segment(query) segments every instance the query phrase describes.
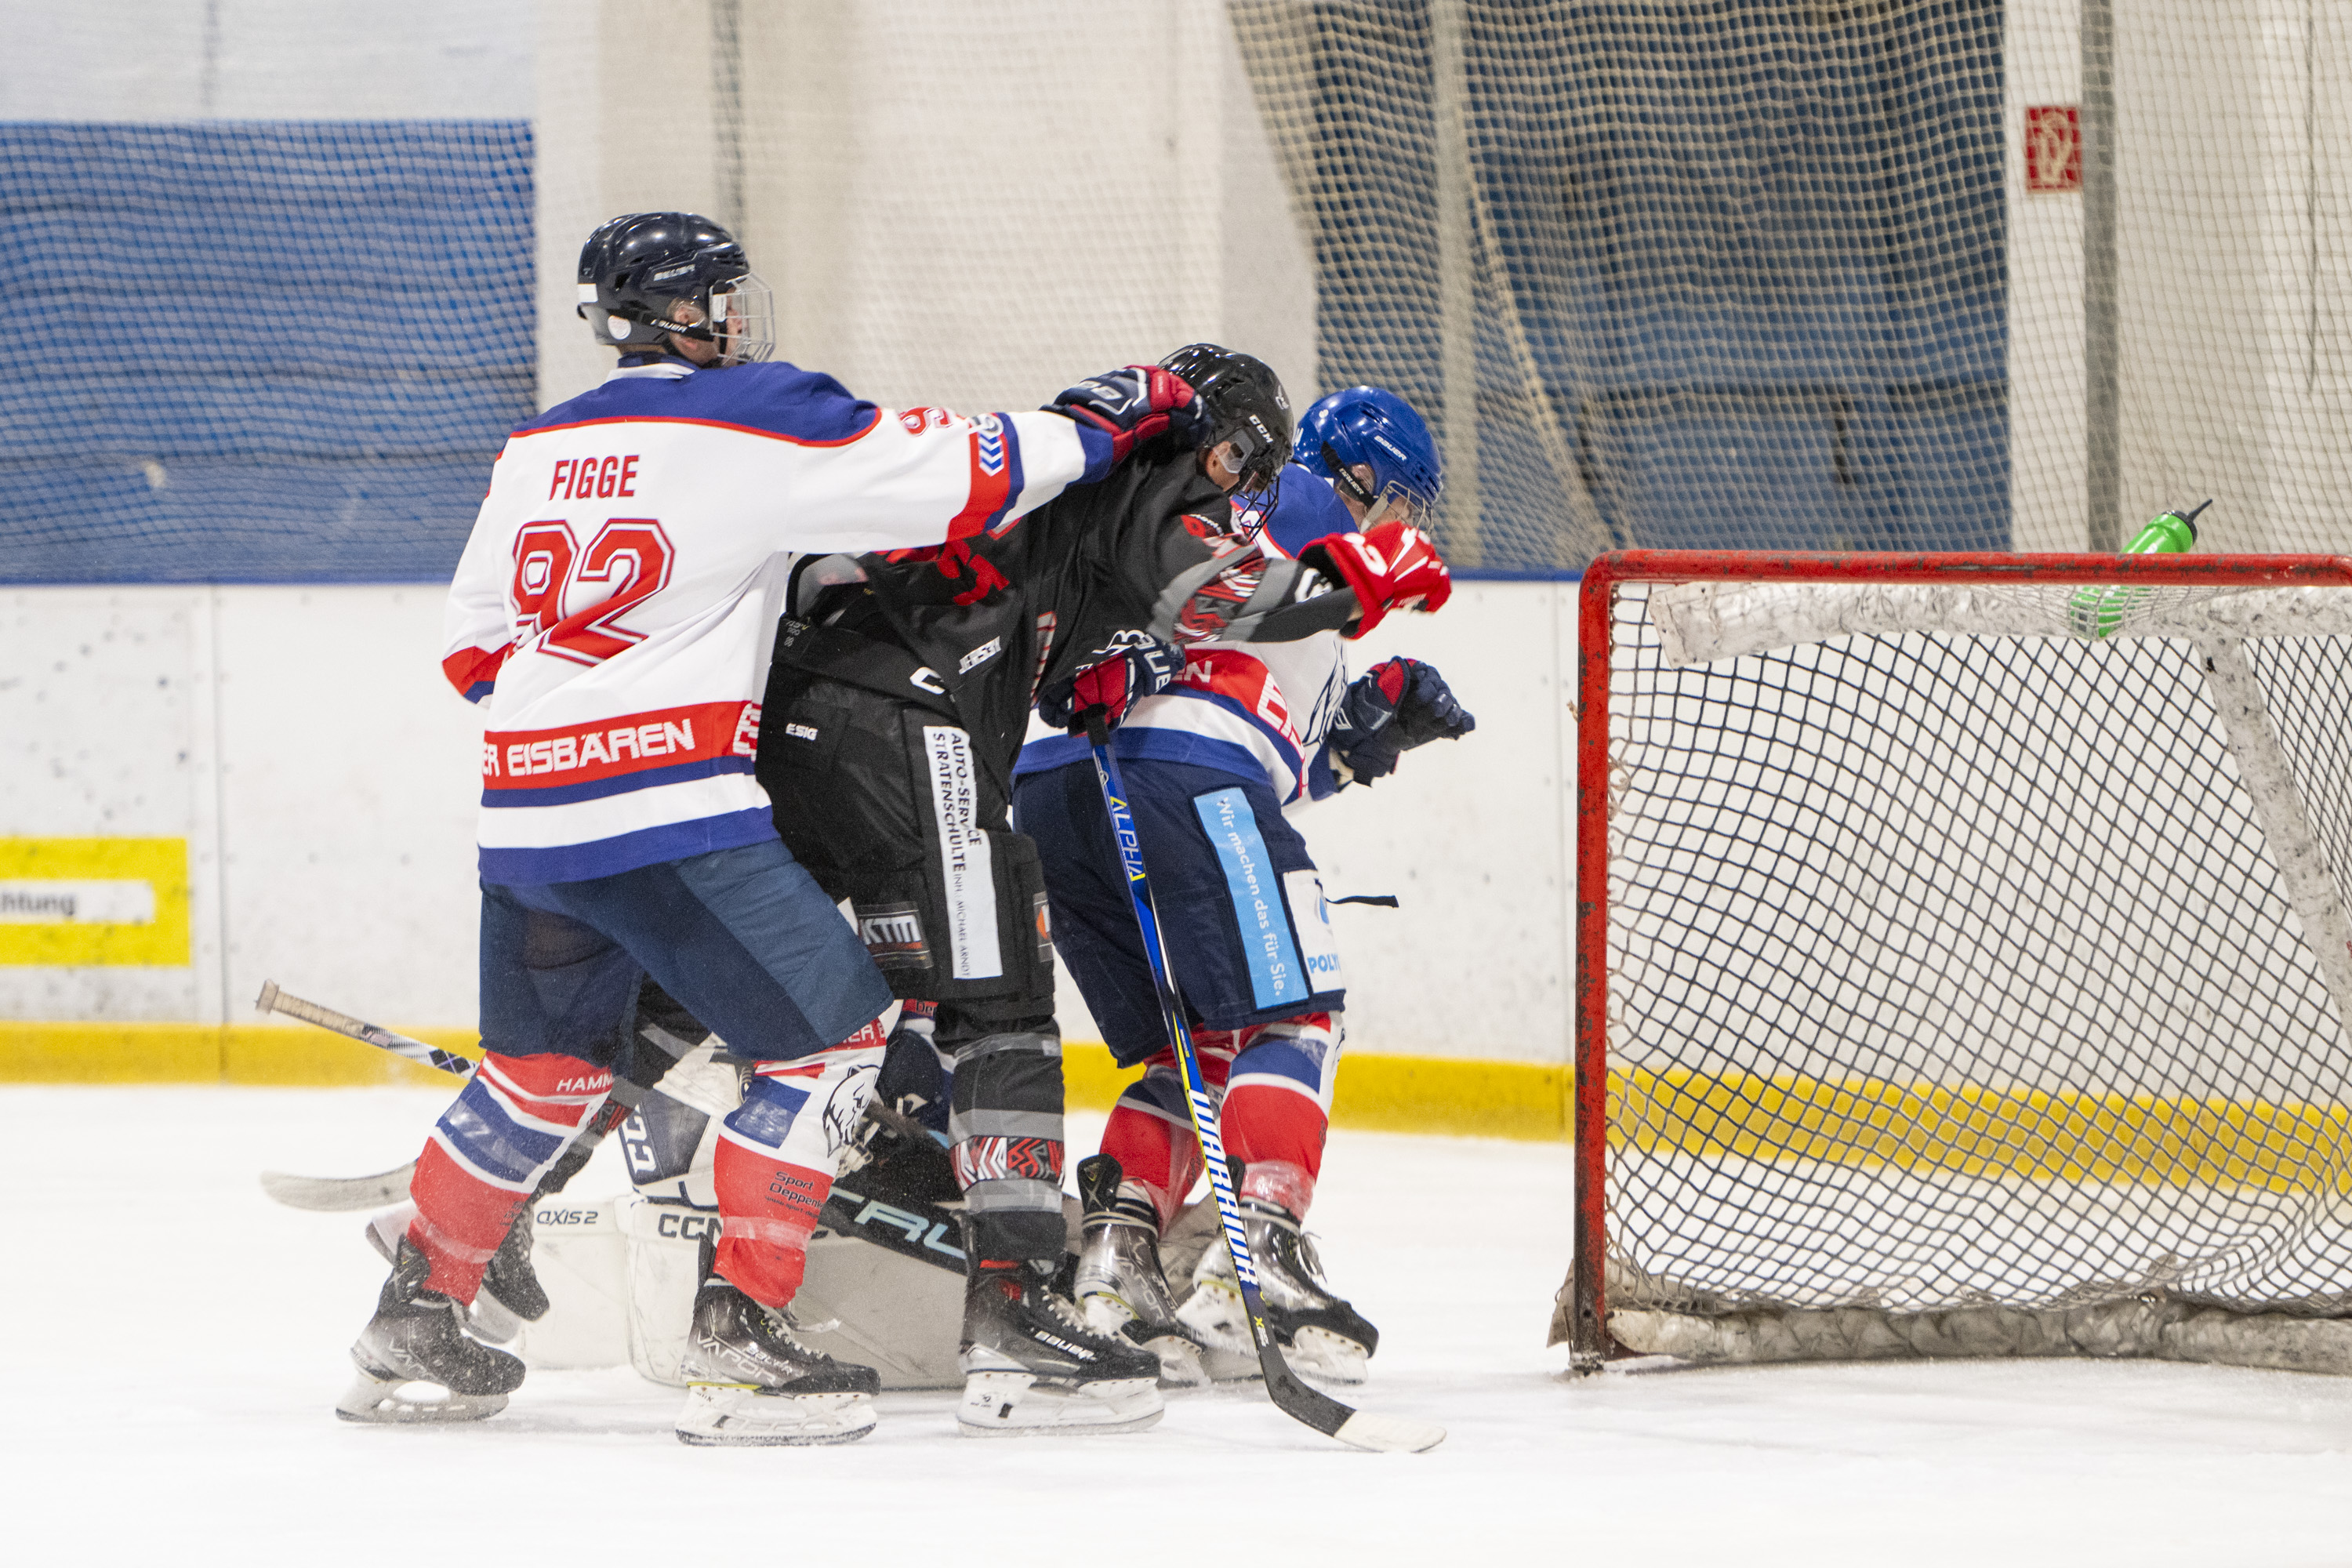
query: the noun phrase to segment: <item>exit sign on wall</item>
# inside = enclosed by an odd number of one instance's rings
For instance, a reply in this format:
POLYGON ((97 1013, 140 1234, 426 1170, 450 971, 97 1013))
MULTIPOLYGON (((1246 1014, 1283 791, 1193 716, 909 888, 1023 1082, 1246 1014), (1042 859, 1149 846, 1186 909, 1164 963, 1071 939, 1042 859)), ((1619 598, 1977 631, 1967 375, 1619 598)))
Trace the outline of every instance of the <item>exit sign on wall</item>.
POLYGON ((2082 163, 2079 116, 2076 105, 2030 107, 2025 111, 2024 142, 2027 191, 2032 192, 2081 191, 2082 185, 2082 163))

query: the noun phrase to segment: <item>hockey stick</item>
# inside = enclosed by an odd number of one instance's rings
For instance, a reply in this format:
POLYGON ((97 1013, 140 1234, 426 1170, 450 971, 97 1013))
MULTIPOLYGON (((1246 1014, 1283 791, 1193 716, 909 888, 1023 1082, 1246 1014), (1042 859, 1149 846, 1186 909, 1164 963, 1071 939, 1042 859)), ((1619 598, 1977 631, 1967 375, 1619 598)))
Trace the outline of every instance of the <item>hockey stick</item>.
POLYGON ((1222 1141, 1216 1104, 1209 1094, 1168 962, 1125 788, 1110 754, 1103 709, 1095 706, 1086 713, 1087 733, 1166 1027, 1184 1078, 1192 1120, 1207 1169, 1244 1307, 1244 1313, 1270 1398, 1286 1415, 1351 1446, 1376 1451, 1425 1451, 1444 1440, 1444 1427, 1416 1419, 1355 1410, 1305 1384, 1290 1369, 1265 1323, 1265 1310, 1222 1141))
MULTIPOLYGON (((383 1173, 355 1177, 315 1177, 269 1171, 261 1173, 260 1183, 267 1195, 284 1205, 313 1212, 355 1212, 383 1207, 406 1200, 415 1169, 414 1161, 383 1173)), ((281 992, 274 982, 267 982, 257 1002, 257 1010, 284 1014, 434 1067, 460 1079, 470 1079, 478 1064, 467 1058, 281 992)), ((551 1171, 532 1201, 561 1190, 617 1125, 637 1108, 640 1087, 617 1077, 611 1095, 551 1171)), ((691 1047, 656 1024, 642 1026, 639 1035, 671 1058, 674 1068, 691 1047)), ((731 1109, 684 1088, 668 1096, 709 1115, 723 1117, 731 1109)), ((656 1082, 667 1079, 667 1068, 656 1082)))
POLYGON ((477 1064, 468 1058, 281 992, 275 982, 266 981, 256 1005, 257 1012, 276 1012, 385 1049, 398 1056, 461 1078, 471 1078, 477 1064))

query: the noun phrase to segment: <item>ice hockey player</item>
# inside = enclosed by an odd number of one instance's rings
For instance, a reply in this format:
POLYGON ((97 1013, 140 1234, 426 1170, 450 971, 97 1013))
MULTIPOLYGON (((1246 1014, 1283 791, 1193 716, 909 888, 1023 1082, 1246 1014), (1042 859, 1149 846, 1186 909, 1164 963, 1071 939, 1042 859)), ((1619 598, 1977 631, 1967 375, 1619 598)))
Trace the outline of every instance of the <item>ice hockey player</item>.
POLYGON ((831 378, 768 359, 770 297, 727 231, 691 213, 616 217, 595 231, 581 253, 579 312, 620 361, 607 381, 518 428, 504 447, 450 592, 445 674, 464 695, 488 704, 479 834, 482 1065, 423 1149, 411 1188, 418 1211, 354 1354, 361 1376, 338 1410, 352 1420, 474 1419, 497 1412, 524 1375, 520 1362, 468 1338, 459 1318, 526 1196, 606 1092, 646 973, 758 1069, 717 1155, 721 1229, 714 1273, 696 1307, 691 1385, 677 1431, 688 1443, 845 1442, 872 1427, 875 1374, 804 1351, 782 1322, 838 1149, 875 1080, 891 991, 828 897, 786 851, 754 773, 761 691, 793 552, 939 545, 984 534, 1083 480, 1101 480, 1130 446, 1190 419, 1191 391, 1174 375, 1119 371, 1081 384, 1043 412, 967 417, 931 408, 896 413, 854 398, 831 378), (437 1384, 448 1397, 425 1404, 401 1396, 407 1382, 437 1384))
MULTIPOLYGON (((1222 1133, 1239 1171, 1244 1228, 1274 1335, 1296 1367, 1330 1381, 1360 1382, 1378 1332, 1324 1281, 1301 1225, 1315 1194, 1340 1045, 1344 987, 1316 865, 1283 808, 1388 774, 1402 749, 1473 728, 1433 667, 1390 658, 1350 684, 1337 632, 1283 645, 1207 643, 1188 649, 1181 680, 1129 708, 1113 741, 1141 839, 1176 983, 1189 1007, 1204 1078, 1223 1090, 1222 1133)), ((1157 1246, 1203 1167, 1087 745, 1060 735, 1024 747, 1015 788, 1015 818, 1039 846, 1057 944, 1120 1066, 1146 1068, 1114 1108, 1099 1153, 1078 1167, 1087 1232, 1075 1285, 1090 1324, 1152 1348, 1171 1385, 1256 1371, 1226 1249, 1212 1245, 1181 1308, 1161 1272, 1157 1246)), ((1265 509, 1241 503, 1268 552, 1297 553, 1335 531, 1388 539, 1423 517, 1437 498, 1442 470, 1425 424, 1402 398, 1360 385, 1322 398, 1302 418, 1297 448, 1265 509)), ((1065 725, 1075 718, 1071 699, 1049 688, 1040 716, 1065 725)), ((1376 606, 1348 631, 1357 636, 1381 618, 1376 606)))
POLYGON ((1180 662, 1168 639, 1295 639, 1444 592, 1444 563, 1417 538, 1381 555, 1349 535, 1313 568, 1253 549, 1234 527, 1228 491, 1269 481, 1289 446, 1290 415, 1277 378, 1257 359, 1202 343, 1171 354, 1161 368, 1192 384, 1206 413, 1206 447, 1169 437, 1146 446, 1107 480, 1076 488, 1019 521, 918 558, 820 561, 803 568, 767 692, 760 770, 789 845, 826 891, 851 900, 861 933, 899 995, 936 1002, 935 1042, 954 1058, 950 1147, 967 1207, 963 1431, 1132 1430, 1159 1419, 1158 1360, 1129 1342, 1090 1333, 1053 1277, 1067 1241, 1061 1205, 1063 1094, 1045 890, 1034 847, 1007 819, 1011 776, 1035 691, 1090 669, 1114 702, 1173 677, 1180 662))

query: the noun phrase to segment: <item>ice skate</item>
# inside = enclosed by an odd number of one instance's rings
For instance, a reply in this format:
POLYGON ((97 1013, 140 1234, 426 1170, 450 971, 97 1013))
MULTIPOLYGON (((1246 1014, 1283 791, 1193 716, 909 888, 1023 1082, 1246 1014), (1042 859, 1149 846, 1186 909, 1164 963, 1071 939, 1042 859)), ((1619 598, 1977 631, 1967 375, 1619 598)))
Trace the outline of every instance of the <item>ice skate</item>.
POLYGON ((506 1407, 508 1394, 524 1380, 524 1363, 514 1356, 478 1342, 466 1332, 463 1309, 450 1297, 424 1289, 431 1265, 414 1241, 402 1237, 375 1314, 351 1350, 360 1375, 335 1408, 340 1418, 356 1422, 391 1424, 453 1422, 485 1419, 506 1407), (421 1397, 405 1392, 413 1384, 431 1384, 444 1391, 440 1397, 421 1397))
POLYGON ((1099 1153, 1080 1163, 1077 1175, 1086 1210, 1084 1245, 1076 1261, 1074 1292, 1087 1326, 1104 1336, 1121 1336, 1152 1352, 1160 1362, 1159 1384, 1163 1388, 1195 1388, 1208 1384, 1197 1338, 1179 1321, 1158 1253, 1157 1211, 1139 1185, 1122 1187, 1120 1165, 1113 1156, 1099 1153))
MULTIPOLYGON (((474 1302, 466 1310, 467 1325, 476 1338, 499 1346, 512 1342, 525 1323, 544 1318, 551 1305, 531 1262, 531 1245, 534 1234, 530 1205, 526 1205, 517 1216, 506 1238, 487 1267, 474 1302)), ((365 1233, 370 1245, 389 1263, 394 1261, 400 1242, 417 1212, 414 1202, 382 1210, 372 1215, 365 1233)))
POLYGON ((866 1436, 875 1426, 879 1377, 873 1368, 838 1361, 799 1343, 779 1316, 719 1278, 707 1279, 697 1297, 690 1336, 681 1369, 688 1382, 686 1404, 675 1427, 680 1441, 692 1446, 799 1446, 843 1444, 866 1436))
POLYGON ((957 1416, 960 1433, 969 1436, 1012 1436, 1047 1432, 1086 1434, 1137 1431, 1157 1424, 1163 1413, 1158 1356, 1121 1337, 1108 1337, 1090 1330, 1074 1302, 1051 1289, 1051 1270, 1042 1264, 1025 1263, 1012 1268, 981 1269, 968 1283, 960 1362, 967 1382, 957 1416))
MULTIPOLYGON (((1358 1384, 1365 1381, 1368 1361, 1378 1346, 1378 1330, 1324 1284, 1318 1258, 1297 1219, 1274 1204, 1248 1198, 1242 1199, 1244 1236, 1257 1274, 1267 1329, 1293 1369, 1305 1376, 1331 1384, 1358 1384)), ((1177 1310, 1177 1320, 1195 1333, 1206 1350, 1204 1365, 1218 1381, 1258 1374, 1244 1308, 1227 1249, 1221 1240, 1204 1251, 1194 1272, 1192 1290, 1177 1310)))

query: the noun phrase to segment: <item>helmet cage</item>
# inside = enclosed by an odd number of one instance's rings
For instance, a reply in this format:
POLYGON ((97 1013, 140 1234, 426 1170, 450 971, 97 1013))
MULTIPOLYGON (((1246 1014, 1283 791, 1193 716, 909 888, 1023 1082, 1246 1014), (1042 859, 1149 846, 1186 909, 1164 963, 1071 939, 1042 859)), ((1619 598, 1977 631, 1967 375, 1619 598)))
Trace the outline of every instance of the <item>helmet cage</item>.
POLYGON ((598 342, 617 348, 663 352, 670 335, 715 343, 723 351, 714 363, 720 366, 764 361, 773 353, 775 315, 772 290, 757 274, 747 269, 694 289, 652 296, 647 303, 612 297, 614 291, 589 283, 581 283, 578 313, 588 321, 598 342), (676 309, 680 302, 688 307, 689 319, 680 319, 676 309))

